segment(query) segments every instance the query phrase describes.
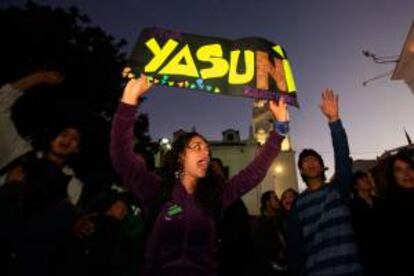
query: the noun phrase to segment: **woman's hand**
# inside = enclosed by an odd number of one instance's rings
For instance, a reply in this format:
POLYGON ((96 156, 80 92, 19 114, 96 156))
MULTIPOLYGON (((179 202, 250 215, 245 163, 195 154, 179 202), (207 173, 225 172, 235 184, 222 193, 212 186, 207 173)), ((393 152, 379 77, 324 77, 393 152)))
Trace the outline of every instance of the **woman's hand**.
POLYGON ((279 122, 288 122, 289 120, 289 114, 287 109, 287 105, 283 97, 279 97, 279 100, 277 101, 271 100, 269 103, 269 108, 272 113, 274 118, 279 122))
POLYGON ((141 74, 140 78, 136 79, 131 79, 127 84, 124 89, 123 96, 122 94, 121 102, 131 105, 137 105, 139 101, 139 100, 149 89, 152 85, 147 79, 147 77, 143 74, 141 74))

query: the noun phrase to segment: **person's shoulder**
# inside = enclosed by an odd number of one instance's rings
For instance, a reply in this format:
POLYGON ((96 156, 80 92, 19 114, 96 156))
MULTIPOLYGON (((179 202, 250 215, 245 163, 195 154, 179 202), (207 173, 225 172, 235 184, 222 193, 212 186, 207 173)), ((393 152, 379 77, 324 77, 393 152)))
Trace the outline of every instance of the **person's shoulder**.
POLYGON ((330 187, 327 186, 329 185, 323 184, 319 189, 315 190, 306 189, 298 195, 296 200, 303 200, 305 201, 310 200, 317 197, 323 196, 323 194, 325 194, 330 191, 330 187))
POLYGON ((312 190, 311 192, 308 188, 306 189, 297 195, 296 199, 295 200, 295 205, 299 206, 300 205, 305 201, 312 195, 312 190))
POLYGON ((333 183, 328 183, 324 185, 324 189, 325 195, 331 199, 346 199, 348 200, 350 196, 350 194, 346 194, 346 195, 343 194, 339 191, 337 186, 335 182, 331 182, 333 183))
POLYGON ((312 191, 308 189, 301 193, 297 198, 295 202, 298 211, 309 208, 313 206, 322 204, 326 201, 328 197, 332 197, 333 194, 339 194, 333 189, 328 185, 324 184, 323 186, 316 190, 312 190, 312 191))

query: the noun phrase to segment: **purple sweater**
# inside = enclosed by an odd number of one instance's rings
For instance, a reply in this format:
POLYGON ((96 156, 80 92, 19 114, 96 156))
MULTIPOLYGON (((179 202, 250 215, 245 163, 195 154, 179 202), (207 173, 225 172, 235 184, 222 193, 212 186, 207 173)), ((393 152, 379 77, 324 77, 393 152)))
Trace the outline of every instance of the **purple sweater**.
MULTIPOLYGON (((216 227, 214 218, 201 210, 196 203, 193 196, 187 193, 182 185, 178 182, 173 189, 171 197, 161 208, 148 239, 146 251, 145 271, 144 275, 216 275, 216 248, 215 243, 216 227)), ((120 175, 124 183, 136 197, 142 206, 144 214, 148 214, 152 208, 156 208, 157 199, 160 192, 160 178, 155 174, 147 170, 144 160, 135 154, 133 150, 133 127, 137 110, 136 106, 120 103, 118 110, 114 117, 111 133, 111 157, 114 168, 120 175)), ((244 169, 229 180, 223 192, 222 199, 223 210, 261 182, 270 166, 278 154, 283 137, 272 131, 267 141, 251 163, 244 169)))

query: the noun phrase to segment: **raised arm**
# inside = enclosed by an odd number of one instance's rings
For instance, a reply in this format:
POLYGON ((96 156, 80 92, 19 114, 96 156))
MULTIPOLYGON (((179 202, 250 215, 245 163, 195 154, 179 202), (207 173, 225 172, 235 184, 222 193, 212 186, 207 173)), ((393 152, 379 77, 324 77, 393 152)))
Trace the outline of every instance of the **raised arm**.
POLYGON ((16 100, 23 95, 23 91, 32 88, 41 84, 57 85, 63 80, 63 76, 61 73, 54 71, 41 71, 29 75, 11 83, 3 85, 0 89, 0 165, 0 169, 4 167, 9 163, 32 149, 30 143, 20 136, 11 118, 11 109, 16 100))
POLYGON ((269 136, 266 142, 249 165, 229 180, 223 192, 223 207, 225 208, 255 187, 262 181, 271 165, 274 160, 280 151, 281 144, 288 131, 288 122, 289 118, 285 101, 281 97, 279 102, 270 101, 269 107, 276 121, 275 126, 275 131, 271 131, 269 136))
POLYGON ((126 86, 120 103, 117 111, 113 119, 111 133, 111 138, 110 151, 112 163, 115 169, 122 179, 124 184, 131 190, 138 199, 144 211, 147 215, 150 208, 154 204, 160 190, 160 181, 158 176, 148 170, 144 160, 133 152, 133 140, 134 142, 133 129, 138 103, 141 96, 149 89, 149 85, 145 76, 142 76, 138 79, 131 79, 126 86))
POLYGON ((347 196, 350 190, 352 178, 352 158, 351 160, 347 136, 345 130, 342 125, 339 114, 339 104, 338 97, 332 89, 327 89, 322 93, 322 97, 320 107, 323 113, 328 119, 330 128, 334 152, 335 164, 335 180, 333 184, 341 194, 347 196))
POLYGON ((26 76, 11 83, 5 84, 0 90, 0 108, 1 112, 10 112, 11 107, 17 99, 23 95, 23 91, 27 90, 42 84, 57 85, 61 83, 64 77, 60 72, 54 71, 40 71, 26 76))

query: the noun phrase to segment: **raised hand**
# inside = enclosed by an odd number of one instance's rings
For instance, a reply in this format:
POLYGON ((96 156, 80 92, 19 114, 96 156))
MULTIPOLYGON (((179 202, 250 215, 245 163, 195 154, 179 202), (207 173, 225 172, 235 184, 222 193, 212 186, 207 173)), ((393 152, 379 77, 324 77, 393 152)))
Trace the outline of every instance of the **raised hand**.
POLYGON ((283 97, 279 97, 279 99, 277 102, 273 100, 271 101, 269 101, 269 108, 272 113, 274 118, 279 122, 285 122, 289 121, 289 114, 287 109, 287 105, 283 97))
POLYGON ((338 120, 339 118, 339 110, 338 99, 338 95, 336 95, 332 89, 326 89, 322 94, 321 98, 320 107, 322 113, 326 116, 330 123, 338 120))
POLYGON ((128 104, 133 105, 137 105, 139 101, 140 97, 142 97, 149 89, 152 85, 147 79, 147 77, 143 74, 141 74, 140 78, 136 79, 130 79, 124 89, 123 95, 121 99, 122 102, 128 104))

